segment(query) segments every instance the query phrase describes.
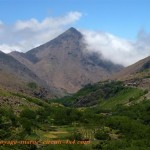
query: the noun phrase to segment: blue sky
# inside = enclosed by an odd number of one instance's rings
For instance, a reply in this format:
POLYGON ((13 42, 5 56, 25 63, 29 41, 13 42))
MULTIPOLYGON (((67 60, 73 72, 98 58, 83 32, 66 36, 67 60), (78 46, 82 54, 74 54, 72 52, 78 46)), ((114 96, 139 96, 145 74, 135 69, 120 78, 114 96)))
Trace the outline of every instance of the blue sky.
POLYGON ((0 20, 6 24, 11 24, 19 20, 27 20, 31 18, 35 18, 40 21, 47 17, 51 16, 55 17, 58 16, 62 16, 66 14, 71 11, 77 11, 83 14, 80 20, 79 20, 72 25, 78 28, 102 31, 108 32, 121 37, 131 39, 135 39, 138 32, 142 29, 146 30, 148 33, 150 30, 150 10, 149 12, 150 6, 150 0, 0 0, 0 20))

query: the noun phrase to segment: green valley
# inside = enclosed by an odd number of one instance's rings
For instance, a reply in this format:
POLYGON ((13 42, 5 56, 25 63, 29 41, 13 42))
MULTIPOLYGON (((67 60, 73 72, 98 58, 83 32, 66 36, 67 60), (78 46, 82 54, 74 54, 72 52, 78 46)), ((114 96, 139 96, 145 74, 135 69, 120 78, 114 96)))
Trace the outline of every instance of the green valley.
POLYGON ((149 90, 144 90, 134 87, 125 86, 124 82, 118 81, 104 81, 92 85, 89 84, 75 94, 57 99, 43 100, 19 93, 15 93, 4 90, 0 90, 0 98, 3 103, 0 109, 0 136, 1 141, 36 141, 36 144, 16 144, 12 145, 8 144, 1 144, 1 149, 4 150, 36 149, 41 150, 50 150, 48 149, 57 150, 71 150, 79 149, 92 150, 139 150, 137 149, 148 150, 150 146, 149 144, 150 134, 150 100, 145 97, 149 90), (60 144, 41 144, 45 141, 55 141, 65 142, 60 144), (75 142, 74 144, 64 143, 68 141, 75 142), (80 140, 80 144, 76 143, 80 140))

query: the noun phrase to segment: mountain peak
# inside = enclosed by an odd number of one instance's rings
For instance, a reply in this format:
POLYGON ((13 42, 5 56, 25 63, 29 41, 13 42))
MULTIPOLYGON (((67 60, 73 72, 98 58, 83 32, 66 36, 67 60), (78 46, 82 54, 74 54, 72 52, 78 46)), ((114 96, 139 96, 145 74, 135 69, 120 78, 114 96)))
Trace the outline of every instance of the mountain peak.
POLYGON ((72 27, 70 28, 64 32, 64 33, 60 35, 62 37, 60 38, 65 37, 67 36, 68 37, 76 37, 81 38, 82 36, 82 34, 76 29, 72 27))
POLYGON ((71 27, 67 30, 69 31, 74 32, 80 32, 78 30, 73 27, 71 27))

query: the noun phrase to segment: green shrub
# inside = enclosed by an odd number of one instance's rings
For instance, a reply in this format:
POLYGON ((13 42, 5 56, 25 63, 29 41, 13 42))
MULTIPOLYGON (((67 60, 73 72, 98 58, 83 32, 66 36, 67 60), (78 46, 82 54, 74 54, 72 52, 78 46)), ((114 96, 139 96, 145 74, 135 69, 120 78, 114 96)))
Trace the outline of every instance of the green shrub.
POLYGON ((33 89, 37 89, 38 86, 37 85, 35 82, 30 82, 26 85, 30 88, 33 89))
POLYGON ((101 140, 109 140, 110 138, 108 133, 102 130, 97 130, 94 136, 96 139, 101 140))

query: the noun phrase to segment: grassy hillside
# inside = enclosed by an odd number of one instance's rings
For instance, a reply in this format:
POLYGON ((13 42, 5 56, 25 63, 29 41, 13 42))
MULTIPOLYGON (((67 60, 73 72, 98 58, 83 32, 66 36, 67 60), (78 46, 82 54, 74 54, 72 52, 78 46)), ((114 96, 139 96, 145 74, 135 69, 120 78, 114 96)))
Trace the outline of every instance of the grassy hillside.
POLYGON ((106 81, 104 82, 100 82, 96 84, 90 85, 90 84, 86 86, 82 89, 77 92, 76 94, 58 99, 52 100, 53 102, 57 102, 61 103, 66 106, 79 107, 91 106, 95 106, 98 105, 104 109, 111 109, 118 105, 119 104, 127 105, 129 104, 137 101, 145 94, 146 90, 142 90, 135 87, 127 86, 122 82, 118 81, 106 81))

